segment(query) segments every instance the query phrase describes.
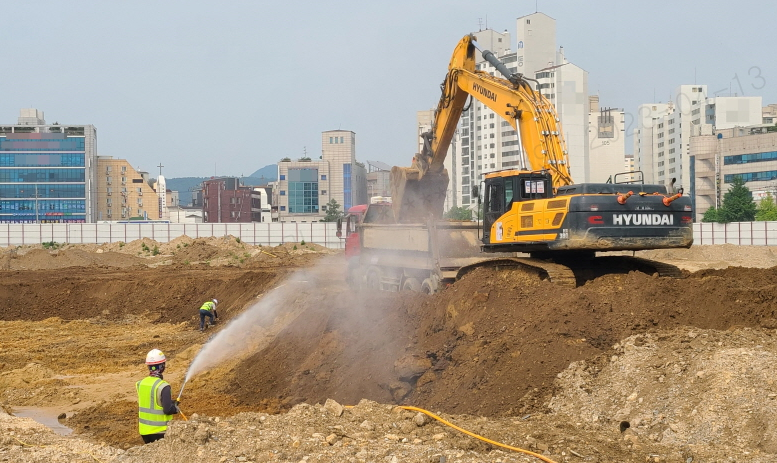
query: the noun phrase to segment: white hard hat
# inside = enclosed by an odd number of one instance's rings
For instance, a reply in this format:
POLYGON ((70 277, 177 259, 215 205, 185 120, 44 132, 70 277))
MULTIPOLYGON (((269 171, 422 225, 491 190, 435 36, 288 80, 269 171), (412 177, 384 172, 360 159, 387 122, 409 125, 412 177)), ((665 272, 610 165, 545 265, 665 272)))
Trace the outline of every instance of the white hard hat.
POLYGON ((166 362, 166 358, 164 353, 158 349, 154 349, 149 351, 146 357, 146 365, 156 365, 161 364, 166 362))
POLYGON ((218 304, 218 300, 214 298, 213 300, 212 298, 212 300, 214 304, 218 304))

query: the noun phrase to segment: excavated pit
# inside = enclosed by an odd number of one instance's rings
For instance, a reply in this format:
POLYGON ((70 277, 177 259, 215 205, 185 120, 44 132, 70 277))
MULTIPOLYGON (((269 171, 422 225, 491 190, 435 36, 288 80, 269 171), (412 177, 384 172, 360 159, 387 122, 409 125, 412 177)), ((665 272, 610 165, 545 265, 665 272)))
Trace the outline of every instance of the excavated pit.
MULTIPOLYGON (((305 282, 261 321, 268 327, 262 350, 237 353, 231 360, 194 378, 188 386, 181 408, 188 414, 228 417, 244 411, 279 413, 302 403, 322 404, 329 398, 348 405, 367 399, 384 404, 406 404, 450 414, 479 416, 494 420, 550 414, 571 407, 553 397, 573 397, 562 380, 571 364, 607 365, 616 345, 631 337, 650 336, 661 341, 663 334, 697 330, 712 333, 746 330, 755 341, 771 347, 777 325, 777 261, 769 248, 708 247, 645 254, 693 271, 680 280, 637 272, 600 276, 576 288, 561 288, 511 270, 477 269, 443 292, 432 296, 378 292, 351 292, 344 283, 344 258, 321 249, 297 254, 290 247, 274 251, 274 258, 244 247, 238 252, 246 261, 237 263, 232 243, 204 254, 211 262, 187 263, 174 255, 138 256, 134 248, 122 257, 104 251, 115 263, 102 262, 94 250, 64 271, 51 265, 51 258, 36 251, 28 256, 41 262, 39 271, 21 252, 6 261, 16 266, 4 271, 0 289, 0 345, 0 403, 7 408, 57 405, 69 416, 64 424, 80 435, 121 448, 138 445, 134 383, 143 376, 142 358, 147 350, 160 346, 170 357, 167 376, 176 392, 188 365, 211 334, 196 331, 196 310, 202 300, 218 296, 224 322, 234 318, 300 267, 306 270, 305 282), (735 263, 764 267, 707 268, 735 263)), ((601 420, 619 434, 621 421, 635 426, 633 417, 613 412, 601 420)), ((768 395, 773 385, 755 385, 768 395)))

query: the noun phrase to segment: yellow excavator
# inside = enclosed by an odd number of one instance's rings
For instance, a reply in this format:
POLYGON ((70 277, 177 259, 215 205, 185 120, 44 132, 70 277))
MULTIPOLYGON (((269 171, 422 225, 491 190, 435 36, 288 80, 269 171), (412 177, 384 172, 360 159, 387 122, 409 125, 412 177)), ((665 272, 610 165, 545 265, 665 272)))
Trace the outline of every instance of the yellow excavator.
POLYGON ((469 34, 459 42, 453 53, 430 131, 422 135, 424 148, 413 159, 411 168, 393 167, 391 171, 392 204, 371 204, 357 215, 349 216, 346 236, 350 235, 349 281, 380 289, 438 291, 442 283, 453 281, 474 268, 487 265, 524 267, 540 273, 553 281, 572 285, 601 274, 635 269, 667 276, 679 276, 677 267, 631 256, 596 256, 596 252, 690 247, 692 243, 692 202, 682 191, 669 195, 665 186, 647 184, 627 178, 627 182, 574 184, 570 175, 568 158, 558 116, 552 103, 531 86, 532 79, 512 72, 489 50, 481 54, 504 78, 476 69, 476 42, 469 34), (444 161, 466 102, 469 97, 477 99, 509 123, 516 132, 521 169, 505 169, 485 174, 482 185, 473 185, 473 197, 482 192, 482 220, 481 224, 441 221, 448 182, 444 161), (477 231, 477 244, 472 237, 477 231))
POLYGON ((457 45, 450 63, 431 131, 423 135, 424 143, 422 153, 415 155, 412 168, 392 168, 393 208, 397 222, 414 222, 441 215, 448 179, 443 163, 467 98, 471 95, 506 120, 517 133, 524 169, 508 169, 485 174, 483 194, 483 248, 485 252, 514 251, 535 253, 551 257, 543 251, 608 251, 690 247, 692 243, 692 207, 690 199, 681 192, 669 196, 664 186, 638 183, 602 183, 574 184, 569 171, 568 158, 558 117, 554 105, 530 84, 530 80, 520 74, 511 73, 490 51, 483 51, 483 57, 505 77, 501 78, 475 68, 476 47, 472 36, 466 36, 457 45))

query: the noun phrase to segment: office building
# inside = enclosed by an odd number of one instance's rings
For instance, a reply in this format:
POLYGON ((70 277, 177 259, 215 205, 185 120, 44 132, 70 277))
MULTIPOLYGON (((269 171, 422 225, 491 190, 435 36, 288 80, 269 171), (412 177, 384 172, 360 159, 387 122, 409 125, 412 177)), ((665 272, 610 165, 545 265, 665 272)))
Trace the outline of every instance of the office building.
POLYGON ((278 164, 278 180, 274 186, 273 205, 277 207, 277 220, 284 222, 313 222, 322 220, 326 214, 327 204, 334 199, 337 203, 341 212, 346 212, 351 206, 368 203, 367 184, 367 172, 364 165, 356 160, 356 148, 355 133, 351 131, 336 130, 322 132, 322 154, 319 160, 304 157, 294 161, 289 158, 283 158, 278 164))
POLYGON ((233 177, 210 178, 202 183, 202 201, 203 223, 249 223, 260 217, 255 215, 254 209, 261 209, 261 205, 254 201, 260 201, 260 193, 254 191, 253 187, 243 186, 239 178, 233 177))
POLYGON ((133 219, 154 220, 165 219, 164 209, 160 209, 160 197, 149 183, 149 173, 137 170, 131 166, 127 160, 114 158, 110 156, 97 156, 96 163, 97 179, 96 184, 96 199, 95 212, 97 221, 121 221, 133 219))
POLYGON ((370 161, 366 161, 367 172, 366 176, 368 199, 371 200, 375 197, 386 199, 391 197, 391 191, 390 176, 391 166, 379 161, 370 161))
POLYGON ((736 176, 741 177, 758 202, 768 193, 777 199, 777 132, 774 127, 760 124, 756 126, 729 128, 691 136, 689 152, 694 174, 694 196, 696 220, 700 220, 710 207, 720 207, 724 196, 736 176))
POLYGON ((92 125, 46 124, 43 111, 35 109, 22 109, 16 124, 0 124, 0 223, 75 223, 94 222, 97 216, 94 207, 96 201, 96 166, 96 128, 92 125))

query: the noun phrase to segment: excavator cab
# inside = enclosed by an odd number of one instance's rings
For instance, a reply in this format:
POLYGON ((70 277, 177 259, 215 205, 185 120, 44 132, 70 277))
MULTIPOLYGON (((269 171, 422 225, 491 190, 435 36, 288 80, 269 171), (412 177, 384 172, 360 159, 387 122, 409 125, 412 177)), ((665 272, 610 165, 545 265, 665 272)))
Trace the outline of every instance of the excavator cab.
POLYGON ((483 191, 484 195, 483 212, 483 243, 487 244, 492 242, 491 234, 494 223, 497 222, 495 241, 502 242, 504 231, 497 220, 514 207, 518 203, 533 200, 544 199, 552 197, 552 181, 551 174, 545 170, 540 172, 508 170, 491 174, 485 179, 483 191))

